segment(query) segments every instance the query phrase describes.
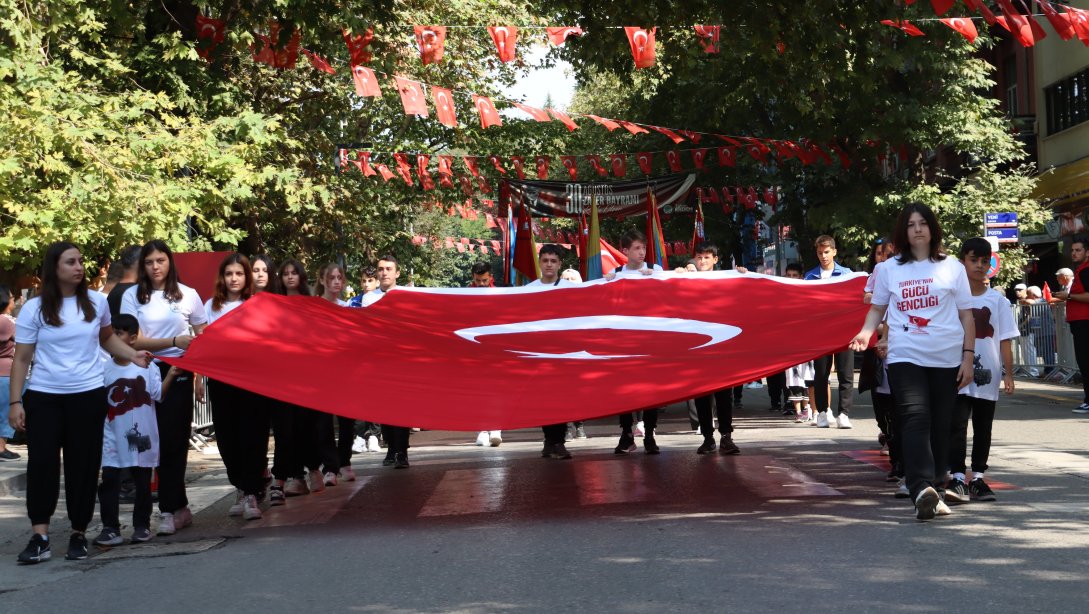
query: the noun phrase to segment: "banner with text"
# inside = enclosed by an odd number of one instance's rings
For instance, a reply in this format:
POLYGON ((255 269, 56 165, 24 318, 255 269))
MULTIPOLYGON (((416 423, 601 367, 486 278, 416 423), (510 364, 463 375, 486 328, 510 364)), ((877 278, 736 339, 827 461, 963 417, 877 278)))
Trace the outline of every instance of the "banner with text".
POLYGON ((499 210, 505 210, 508 205, 515 207, 521 202, 525 203, 534 217, 579 217, 584 210, 589 211, 591 196, 596 194, 599 216, 604 217, 619 218, 647 214, 648 188, 653 191, 659 208, 668 214, 694 211, 686 202, 688 194, 695 182, 695 173, 632 181, 589 183, 571 182, 503 180, 500 186, 499 210))

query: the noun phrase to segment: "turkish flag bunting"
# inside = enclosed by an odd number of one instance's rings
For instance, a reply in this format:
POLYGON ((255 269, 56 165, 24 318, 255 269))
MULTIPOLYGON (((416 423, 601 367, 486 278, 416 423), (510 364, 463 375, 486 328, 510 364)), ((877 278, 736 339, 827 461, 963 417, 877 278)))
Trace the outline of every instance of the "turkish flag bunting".
POLYGON ((901 30, 911 36, 925 36, 925 34, 917 27, 906 20, 898 20, 896 21, 887 19, 880 21, 881 24, 890 26, 901 30))
POLYGON ((969 43, 973 43, 978 36, 978 32, 972 20, 965 18, 943 18, 940 21, 961 34, 967 39, 969 43))
POLYGON ((618 124, 630 133, 635 135, 642 134, 646 134, 650 132, 648 130, 638 125, 631 122, 620 120, 615 120, 618 124))
POLYGON ((767 163, 767 156, 770 152, 770 148, 765 144, 757 139, 746 137, 745 141, 749 143, 746 147, 746 150, 753 159, 765 164, 767 163))
POLYGON ((763 194, 763 201, 771 206, 773 211, 775 208, 778 201, 778 192, 777 188, 773 187, 769 187, 764 189, 763 194))
POLYGON ((847 153, 836 143, 829 144, 829 146, 839 159, 843 169, 848 169, 851 165, 851 160, 847 153))
POLYGON ((1038 4, 1045 16, 1061 38, 1064 40, 1069 40, 1075 37, 1077 33, 1074 26, 1069 20, 1067 15, 1060 14, 1050 3, 1043 0, 1039 0, 1038 4))
POLYGON ((1046 37, 1046 32, 1036 23, 1034 18, 1030 18, 1023 15, 1013 6, 1010 0, 996 0, 1006 18, 998 18, 998 23, 1010 31, 1016 40, 1025 47, 1033 47, 1037 41, 1046 37))
POLYGON ((524 164, 525 158, 522 156, 512 156, 511 161, 517 176, 518 176, 519 180, 525 180, 526 176, 524 170, 524 164))
POLYGON ((978 11, 983 17, 988 24, 993 25, 996 23, 997 19, 993 12, 990 9, 983 0, 965 0, 965 3, 970 10, 978 11))
POLYGON ((489 27, 488 30, 496 47, 499 58, 501 62, 505 63, 513 61, 516 56, 516 43, 518 35, 518 28, 513 26, 498 26, 496 27, 489 27))
POLYGON ((451 90, 434 86, 430 86, 431 97, 436 109, 436 115, 440 123, 449 127, 457 127, 457 122, 456 113, 451 90))
POLYGON ((678 132, 682 135, 690 140, 695 144, 699 144, 702 139, 702 134, 700 133, 688 130, 679 130, 678 132))
POLYGON ((439 182, 440 186, 447 188, 452 188, 453 184, 451 179, 453 175, 452 165, 453 157, 448 155, 441 155, 437 157, 438 159, 438 164, 439 182))
POLYGON ((943 15, 954 6, 956 0, 931 0, 932 7, 938 16, 943 15))
POLYGON ((745 196, 745 205, 747 209, 755 209, 758 201, 758 196, 754 187, 750 186, 747 189, 745 196))
POLYGON ((572 37, 581 37, 584 31, 578 27, 547 27, 546 30, 550 43, 554 46, 558 47, 563 45, 567 38, 572 37))
POLYGON ((413 182, 411 174, 411 167, 409 163, 407 154, 403 153, 395 153, 393 156, 396 162, 398 172, 407 185, 412 186, 413 182))
POLYGON ((365 177, 374 176, 377 174, 373 168, 369 165, 370 152, 361 152, 363 151, 357 153, 357 159, 355 164, 365 177))
POLYGON ((421 181, 422 186, 425 191, 434 189, 435 187, 434 183, 428 171, 429 155, 417 154, 417 173, 421 181))
POLYGON ((478 178, 481 176, 479 171, 477 162, 477 158, 473 156, 463 156, 463 161, 465 165, 468 169, 472 176, 478 178))
POLYGON ((395 177, 395 176, 385 164, 377 164, 375 167, 386 183, 395 177))
POLYGON ((342 30, 343 36, 349 51, 349 64, 354 67, 362 64, 369 63, 372 59, 372 54, 366 49, 373 40, 373 28, 369 28, 363 34, 355 35, 350 34, 347 30, 342 30))
POLYGON ((486 128, 493 125, 499 126, 503 125, 501 119, 490 98, 473 94, 474 104, 479 114, 482 128, 486 128))
POLYGON ((492 193, 492 188, 486 177, 482 175, 477 178, 479 188, 482 193, 492 193))
POLYGON ((724 135, 716 134, 715 137, 727 143, 733 147, 741 147, 741 142, 733 138, 724 135))
POLYGON ((423 65, 440 62, 443 57, 446 34, 446 26, 414 26, 415 36, 423 65))
POLYGON ((707 201, 714 204, 719 204, 720 200, 717 190, 713 188, 708 188, 706 192, 707 194, 707 201))
POLYGON ((657 126, 650 126, 651 129, 660 133, 666 136, 676 144, 682 143, 685 139, 672 130, 671 129, 657 126))
POLYGON ((300 41, 300 34, 298 29, 293 30, 284 47, 279 47, 281 36, 280 32, 281 26, 277 21, 270 21, 268 35, 256 35, 259 42, 259 49, 254 55, 254 60, 279 69, 294 69, 297 59, 300 41))
POLYGON ((464 194, 471 197, 473 194, 473 189, 472 185, 471 180, 468 176, 464 175, 459 175, 458 177, 461 187, 464 194))
POLYGON ((724 202, 732 204, 735 202, 735 197, 733 192, 730 187, 725 186, 721 188, 721 189, 724 202))
POLYGON ((585 157, 590 165, 600 176, 604 177, 608 175, 609 171, 602 165, 600 155, 587 155, 585 157))
POLYGON ((404 109, 406 115, 419 115, 424 117, 428 117, 428 111, 421 84, 418 82, 396 76, 395 81, 404 109))
POLYGON ((567 170, 570 176, 573 181, 577 180, 577 161, 575 156, 560 156, 562 164, 567 170))
POLYGON ((705 52, 711 54, 717 54, 720 50, 720 34, 721 26, 713 25, 695 25, 694 29, 699 38, 699 41, 705 52))
POLYGON ((302 52, 307 58, 312 67, 322 72, 329 74, 335 74, 335 69, 322 57, 314 53, 304 49, 302 52))
POLYGON ((828 166, 832 165, 832 160, 828 153, 817 144, 808 140, 804 140, 804 149, 809 153, 811 160, 815 161, 819 159, 824 164, 828 166))
POLYGON ((656 27, 648 29, 644 29, 637 27, 625 27, 625 32, 629 41, 635 63, 636 68, 647 68, 654 65, 656 59, 655 42, 656 27))
POLYGON ((555 119, 561 122, 567 128, 569 132, 576 130, 579 126, 566 114, 553 108, 548 108, 549 111, 555 119))
POLYGON ((530 115, 535 120, 539 122, 551 122, 552 119, 545 110, 518 103, 512 103, 515 107, 530 115))
POLYGON ((736 164, 736 149, 733 147, 718 147, 716 150, 718 157, 718 165, 725 167, 734 167, 736 164))
POLYGON ((696 169, 701 171, 706 170, 704 164, 704 160, 709 150, 700 148, 702 149, 693 149, 691 152, 693 163, 696 169))
POLYGON ((216 47, 225 40, 225 20, 210 18, 198 13, 195 22, 196 36, 198 41, 197 52, 200 57, 207 60, 216 47))
POLYGON ((340 172, 345 172, 348 170, 347 166, 349 162, 348 150, 340 147, 337 151, 339 162, 339 168, 340 172))
POLYGON ((614 176, 620 178, 626 176, 627 171, 626 154, 610 154, 610 165, 614 176))
POLYGON ((674 150, 666 152, 667 161, 670 169, 674 172, 682 172, 683 170, 680 158, 680 152, 674 150))
POLYGON ((355 88, 356 95, 362 97, 376 97, 381 95, 381 91, 380 86, 374 73, 371 69, 360 65, 352 66, 352 77, 355 88))
POLYGON ((641 171, 646 175, 651 175, 653 155, 651 152, 638 152, 636 155, 636 160, 641 171))
POLYGON ((536 169, 539 180, 547 180, 549 171, 550 161, 550 157, 541 155, 536 157, 536 169))
POLYGON ((496 155, 491 155, 487 158, 493 165, 500 174, 505 175, 507 174, 507 170, 502 166, 500 157, 496 155))
POLYGON ((1089 11, 1068 6, 1066 15, 1070 22, 1074 27, 1080 41, 1089 46, 1089 11))
POLYGON ((613 131, 620 127, 620 124, 614 121, 607 119, 594 115, 585 115, 603 126, 609 131, 613 131))

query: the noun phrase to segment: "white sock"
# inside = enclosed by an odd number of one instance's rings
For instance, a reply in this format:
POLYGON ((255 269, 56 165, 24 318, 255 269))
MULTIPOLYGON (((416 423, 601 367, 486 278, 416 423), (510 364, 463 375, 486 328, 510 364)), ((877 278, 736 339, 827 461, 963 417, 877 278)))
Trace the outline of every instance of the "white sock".
POLYGON ((976 479, 983 479, 984 477, 984 473, 982 472, 974 472, 973 475, 973 480, 976 479))
POLYGON ((966 477, 964 473, 958 472, 952 474, 952 477, 963 482, 966 481, 966 477))

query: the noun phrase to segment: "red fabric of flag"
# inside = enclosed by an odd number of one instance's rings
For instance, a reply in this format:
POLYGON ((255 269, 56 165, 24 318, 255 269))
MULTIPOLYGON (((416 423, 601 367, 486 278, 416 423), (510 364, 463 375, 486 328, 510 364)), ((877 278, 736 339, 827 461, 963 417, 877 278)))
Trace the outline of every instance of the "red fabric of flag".
POLYGON ((539 122, 551 122, 552 119, 544 109, 537 108, 519 103, 512 103, 515 107, 530 115, 535 120, 539 122))
POLYGON ((352 67, 368 63, 372 60, 372 55, 367 49, 373 40, 373 28, 368 28, 366 32, 356 35, 351 34, 346 30, 341 30, 349 52, 349 63, 352 67))
POLYGON ((505 64, 514 60, 516 56, 516 45, 518 34, 518 28, 513 26, 496 26, 487 28, 496 47, 499 59, 505 64))
POLYGON ((364 152, 362 151, 357 153, 357 158, 355 164, 365 177, 374 176, 377 174, 373 168, 369 165, 370 152, 364 152))
POLYGON ((302 52, 314 69, 330 74, 335 74, 335 69, 322 57, 308 50, 303 49, 302 52))
POLYGON ((671 129, 657 126, 650 126, 651 129, 662 134, 666 136, 676 144, 682 143, 685 139, 672 130, 671 129))
POLYGON ((993 25, 996 23, 996 17, 983 0, 964 0, 969 9, 979 12, 987 23, 993 25))
POLYGON ((514 168, 516 174, 520 180, 525 180, 526 176, 524 170, 525 156, 511 156, 511 161, 514 168))
POLYGON ((704 148, 697 149, 692 149, 691 152, 693 163, 696 169, 702 171, 706 170, 704 163, 708 150, 704 148))
POLYGON ((499 115, 490 98, 473 94, 474 105, 479 114, 482 128, 487 128, 490 126, 501 126, 502 122, 499 115))
POLYGON ((530 281, 537 279, 539 275, 538 262, 533 233, 533 223, 527 208, 524 204, 518 207, 517 220, 517 228, 512 266, 523 277, 530 281))
POLYGON ((754 138, 744 138, 747 143, 746 150, 753 159, 765 164, 767 163, 767 157, 770 152, 770 148, 765 144, 759 140, 754 138))
POLYGON ((567 128, 569 132, 576 130, 578 126, 567 114, 550 107, 548 110, 556 120, 560 121, 567 128))
POLYGON ((463 156, 463 161, 465 165, 473 177, 478 178, 481 176, 479 170, 477 162, 477 158, 473 156, 463 156))
POLYGON ((734 167, 736 164, 736 149, 733 147, 718 147, 716 150, 718 157, 718 165, 725 167, 734 167))
POLYGON ((403 153, 394 153, 393 156, 396 163, 397 169, 398 172, 407 185, 412 186, 413 182, 411 174, 411 167, 409 163, 407 154, 403 153))
POLYGON ((611 132, 615 130, 620 127, 620 124, 612 120, 607 119, 594 115, 585 115, 604 127, 611 132))
POLYGON ((540 180, 547 180, 549 172, 550 160, 549 156, 540 155, 536 157, 535 162, 537 175, 540 180))
POLYGON ((360 65, 356 65, 352 67, 352 77, 356 95, 362 97, 376 97, 381 96, 381 91, 380 86, 374 73, 371 69, 360 65))
POLYGON ((458 177, 460 185, 462 190, 465 195, 471 197, 473 194, 473 188, 471 180, 468 176, 464 175, 459 175, 458 177))
POLYGON ((1059 13, 1050 2, 1040 0, 1038 3, 1043 13, 1062 40, 1069 40, 1075 37, 1077 33, 1073 25, 1067 17, 1067 16, 1059 13))
POLYGON ((602 164, 600 155, 588 155, 584 157, 590 165, 598 174, 600 176, 604 177, 608 175, 609 171, 602 164))
POLYGON ((881 24, 890 26, 901 30, 911 36, 925 36, 925 33, 923 32, 917 27, 906 20, 891 20, 887 19, 880 21, 881 24))
POLYGON ((1046 37, 1046 32, 1036 23, 1034 18, 1030 18, 1023 15, 1014 7, 1010 0, 996 0, 1005 17, 1004 19, 999 18, 998 22, 1009 30, 1016 40, 1025 47, 1033 47, 1037 41, 1046 37))
POLYGON ((577 180, 577 161, 575 156, 560 156, 562 164, 567 170, 573 182, 577 180))
POLYGON ((942 16, 951 9, 955 4, 956 0, 931 0, 932 6, 937 15, 942 16))
POLYGON ((443 57, 446 34, 446 26, 414 26, 415 36, 423 65, 440 62, 443 57))
POLYGON ((210 18, 198 13, 195 21, 196 37, 198 41, 196 49, 199 56, 204 59, 207 60, 218 45, 225 41, 225 21, 220 19, 210 18))
POLYGON ((642 134, 646 134, 650 132, 641 126, 638 125, 631 122, 620 120, 616 120, 618 124, 630 133, 635 135, 642 134))
POLYGON ((704 51, 709 54, 717 54, 720 50, 720 34, 721 26, 713 25, 695 25, 694 28, 700 43, 704 51))
POLYGON ((421 84, 419 82, 395 76, 395 81, 404 109, 405 115, 419 115, 424 117, 428 117, 428 111, 421 84))
POLYGON ((428 171, 428 167, 430 156, 419 153, 416 157, 417 165, 417 173, 420 179, 423 189, 426 191, 435 189, 434 183, 428 171))
POLYGON ((651 174, 652 168, 653 154, 650 152, 640 152, 636 154, 636 160, 641 171, 646 175, 651 174))
POLYGON ((1080 41, 1089 46, 1089 11, 1067 6, 1067 11, 1066 15, 1070 22, 1074 27, 1080 41))
POLYGON ((440 123, 449 127, 457 127, 456 111, 451 90, 434 86, 430 86, 431 97, 436 109, 436 115, 440 123))
POLYGON ((610 166, 615 177, 622 178, 626 176, 627 171, 626 154, 610 154, 610 166))
POLYGON ((395 176, 385 164, 377 164, 375 167, 386 183, 395 177, 395 176))
POLYGON ((680 154, 677 150, 666 151, 667 162, 671 171, 676 172, 682 172, 683 170, 681 163, 680 154))
POLYGON ((451 188, 453 187, 452 179, 453 175, 452 165, 453 161, 453 157, 448 155, 441 155, 437 157, 438 159, 438 163, 439 183, 442 187, 451 188))
POLYGON ((495 169, 502 175, 506 175, 507 171, 502 165, 500 157, 496 155, 491 155, 487 158, 492 164, 495 169))
POLYGON ((547 27, 546 30, 549 40, 552 45, 557 47, 562 46, 567 39, 571 37, 581 37, 584 31, 578 27, 547 27))
POLYGON ((972 20, 964 18, 944 18, 939 20, 965 37, 969 43, 973 43, 978 36, 978 32, 972 20))
POLYGON ((633 56, 636 68, 647 68, 653 66, 656 60, 655 41, 656 27, 648 29, 636 27, 625 27, 624 29, 628 39, 633 56))
POLYGON ((703 134, 688 130, 679 130, 678 132, 686 138, 698 145, 702 139, 703 134))

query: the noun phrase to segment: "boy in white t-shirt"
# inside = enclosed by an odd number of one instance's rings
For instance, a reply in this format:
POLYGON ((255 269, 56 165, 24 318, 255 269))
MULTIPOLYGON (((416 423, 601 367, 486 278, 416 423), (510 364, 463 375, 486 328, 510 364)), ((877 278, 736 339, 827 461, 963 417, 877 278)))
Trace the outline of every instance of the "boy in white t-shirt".
POLYGON ((966 270, 972 296, 972 310, 975 321, 975 346, 973 380, 959 392, 956 410, 953 417, 950 445, 949 469, 952 474, 947 485, 945 499, 949 504, 964 503, 970 500, 993 501, 996 497, 984 480, 991 443, 992 424, 994 419, 1000 379, 1007 394, 1014 394, 1013 363, 1011 339, 1020 336, 1010 303, 1001 293, 990 288, 986 275, 992 251, 989 243, 984 238, 976 237, 965 241, 961 249, 961 260, 966 270), (970 417, 973 425, 972 480, 966 484, 967 428, 970 417))
MULTIPOLYGON (((104 364, 104 380, 109 408, 104 426, 102 450, 102 478, 98 492, 103 529, 94 542, 97 546, 108 547, 122 544, 119 513, 120 477, 121 469, 128 469, 135 483, 135 503, 133 513, 133 544, 151 540, 150 517, 152 508, 151 493, 151 480, 154 469, 159 463, 159 437, 156 417, 155 402, 160 400, 177 373, 173 366, 162 381, 159 369, 153 366, 141 367, 131 362, 114 358, 104 364)), ((134 347, 139 334, 139 322, 133 315, 121 314, 113 318, 112 326, 116 335, 130 347, 134 347)))

